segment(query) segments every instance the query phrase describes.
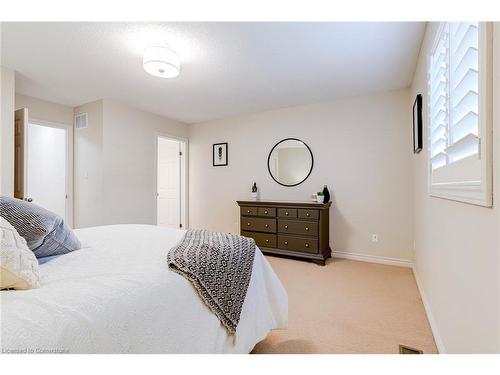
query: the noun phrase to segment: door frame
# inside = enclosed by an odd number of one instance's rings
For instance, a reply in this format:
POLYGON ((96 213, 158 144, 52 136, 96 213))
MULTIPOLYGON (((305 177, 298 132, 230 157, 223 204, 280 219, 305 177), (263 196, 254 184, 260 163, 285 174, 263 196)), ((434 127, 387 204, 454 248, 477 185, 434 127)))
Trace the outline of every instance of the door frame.
MULTIPOLYGON (((66 214, 65 223, 71 228, 73 228, 74 218, 74 203, 73 180, 73 125, 70 125, 28 117, 27 126, 31 124, 67 130, 66 131, 66 197, 66 214)), ((28 129, 25 129, 25 160, 27 163, 28 155, 28 145, 29 141, 28 136, 28 129)), ((27 178, 26 171, 25 172, 25 178, 27 178)))
POLYGON ((189 142, 188 138, 182 137, 161 132, 156 132, 154 140, 155 158, 154 164, 155 168, 155 205, 155 210, 156 226, 159 222, 158 195, 158 146, 160 138, 167 139, 180 142, 182 154, 180 161, 180 185, 181 183, 180 192, 181 209, 180 207, 182 229, 189 229, 189 142))

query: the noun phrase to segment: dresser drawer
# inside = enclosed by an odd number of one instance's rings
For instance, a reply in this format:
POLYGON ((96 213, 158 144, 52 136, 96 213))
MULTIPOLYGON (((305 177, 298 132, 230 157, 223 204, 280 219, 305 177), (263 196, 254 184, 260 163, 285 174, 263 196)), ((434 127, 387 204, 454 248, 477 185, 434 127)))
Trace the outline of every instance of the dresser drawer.
POLYGON ((265 233, 255 232, 242 231, 241 235, 247 237, 253 238, 255 241, 257 246, 262 247, 275 248, 277 245, 277 236, 274 234, 269 234, 265 233))
POLYGON ((331 256, 331 249, 329 245, 329 230, 330 224, 329 211, 331 203, 320 204, 311 202, 277 201, 270 201, 259 200, 255 201, 238 201, 240 212, 241 235, 253 238, 257 246, 261 248, 263 253, 270 255, 288 256, 301 259, 306 259, 325 266, 325 260, 331 256))
POLYGON ((276 215, 276 208, 269 208, 259 207, 258 210, 258 216, 267 217, 275 217, 276 215))
POLYGON ((318 239, 310 239, 291 236, 282 235, 278 235, 278 247, 279 249, 295 251, 309 253, 318 253, 318 239))
POLYGON ((254 231, 265 232, 276 233, 276 220, 274 219, 257 218, 247 217, 241 217, 241 231, 254 231))
POLYGON ((278 211, 278 217, 289 218, 296 218, 297 216, 297 209, 281 208, 279 208, 278 211))
POLYGON ((279 220, 278 225, 278 233, 287 233, 305 235, 314 236, 318 236, 318 223, 309 221, 297 221, 283 220, 279 220))
POLYGON ((257 216, 258 214, 258 208, 256 207, 240 207, 240 210, 241 216, 257 216))
POLYGON ((298 209, 298 218, 307 219, 319 220, 319 212, 318 210, 310 209, 298 209))

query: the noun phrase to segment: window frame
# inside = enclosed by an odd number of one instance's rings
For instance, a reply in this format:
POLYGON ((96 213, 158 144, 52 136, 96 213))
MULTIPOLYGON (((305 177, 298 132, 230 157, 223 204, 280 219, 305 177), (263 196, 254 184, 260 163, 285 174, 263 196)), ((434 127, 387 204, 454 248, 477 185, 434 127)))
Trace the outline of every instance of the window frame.
POLYGON ((441 34, 447 26, 447 22, 441 22, 437 30, 432 46, 427 57, 426 77, 427 81, 426 119, 428 123, 426 127, 427 135, 426 139, 427 147, 428 192, 429 196, 462 202, 492 208, 493 200, 492 174, 493 176, 492 159, 492 86, 493 77, 492 70, 493 66, 492 57, 492 24, 488 22, 479 22, 479 80, 478 84, 479 92, 478 114, 479 120, 478 126, 480 173, 480 181, 461 181, 441 183, 433 183, 433 174, 431 157, 430 130, 431 125, 430 110, 430 83, 429 77, 431 66, 431 57, 439 42, 441 34))

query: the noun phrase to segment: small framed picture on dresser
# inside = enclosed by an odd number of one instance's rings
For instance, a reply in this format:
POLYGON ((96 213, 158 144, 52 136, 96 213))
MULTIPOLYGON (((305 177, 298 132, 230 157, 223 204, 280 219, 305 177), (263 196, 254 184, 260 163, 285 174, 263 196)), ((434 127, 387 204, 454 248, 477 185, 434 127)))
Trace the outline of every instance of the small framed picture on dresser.
POLYGON ((228 164, 228 144, 227 142, 225 143, 219 143, 213 144, 213 166, 227 166, 228 164))

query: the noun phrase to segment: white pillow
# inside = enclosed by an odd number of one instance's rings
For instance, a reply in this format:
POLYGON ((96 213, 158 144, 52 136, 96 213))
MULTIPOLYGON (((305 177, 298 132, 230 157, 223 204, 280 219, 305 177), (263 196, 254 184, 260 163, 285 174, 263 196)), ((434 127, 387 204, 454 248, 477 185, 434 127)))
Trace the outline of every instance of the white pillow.
POLYGON ((0 216, 0 289, 27 289, 36 288, 40 286, 38 270, 38 262, 33 252, 28 247, 24 238, 20 236, 13 226, 6 220, 0 216))

